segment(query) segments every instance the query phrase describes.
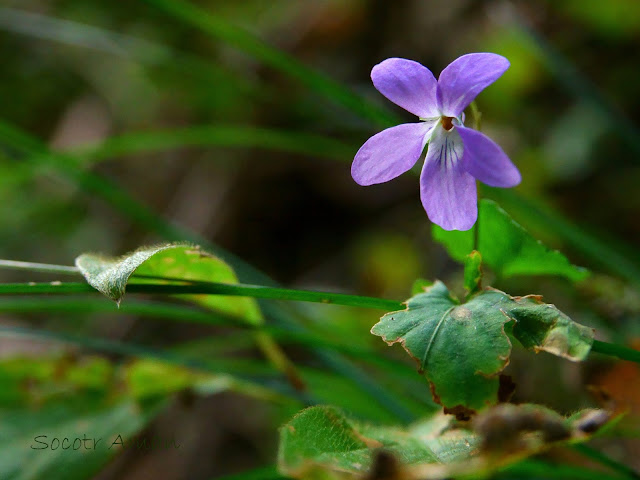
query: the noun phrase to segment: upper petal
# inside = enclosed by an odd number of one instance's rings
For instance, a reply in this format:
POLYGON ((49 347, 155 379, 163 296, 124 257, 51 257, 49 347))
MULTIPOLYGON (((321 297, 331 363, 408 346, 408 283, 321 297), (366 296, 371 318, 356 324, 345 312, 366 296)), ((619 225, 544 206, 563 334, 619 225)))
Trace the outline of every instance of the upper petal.
POLYGON ((438 116, 436 95, 437 81, 431 71, 417 62, 400 58, 390 58, 373 67, 371 77, 374 85, 385 97, 406 110, 422 118, 426 118, 438 116))
POLYGON ((461 56, 450 64, 442 71, 438 80, 437 94, 438 104, 441 110, 445 115, 453 117, 459 116, 481 91, 496 80, 509 68, 510 64, 507 59, 499 55, 491 53, 474 53, 461 56))
POLYGON ((477 196, 475 179, 465 171, 461 164, 463 149, 462 141, 454 128, 448 132, 438 126, 434 136, 431 140, 420 178, 420 191, 422 203, 431 221, 446 230, 469 230, 477 220, 477 196))
POLYGON ((464 145, 464 152, 462 158, 462 164, 465 170, 474 177, 487 185, 495 187, 512 187, 518 185, 522 179, 519 171, 500 147, 488 137, 478 131, 463 127, 456 127, 464 145))
POLYGON ((389 128, 368 139, 355 155, 351 170, 352 177, 357 183, 364 186, 386 182, 409 170, 416 162, 420 156, 426 142, 426 137, 435 122, 422 122, 418 123, 403 124, 389 128))

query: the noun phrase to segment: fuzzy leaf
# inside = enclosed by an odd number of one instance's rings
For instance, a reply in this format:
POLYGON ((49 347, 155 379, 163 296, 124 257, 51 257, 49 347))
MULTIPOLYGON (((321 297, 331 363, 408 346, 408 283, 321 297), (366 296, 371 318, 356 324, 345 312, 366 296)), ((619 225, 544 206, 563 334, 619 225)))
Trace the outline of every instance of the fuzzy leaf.
MULTIPOLYGON (((93 254, 84 254, 78 257, 75 262, 89 284, 119 304, 125 293, 127 284, 135 282, 152 283, 171 283, 171 281, 199 281, 229 283, 237 283, 237 278, 232 268, 220 259, 196 246, 185 244, 169 244, 142 248, 118 258, 105 257, 93 254), (173 279, 171 280, 159 280, 158 276, 173 279)), ((262 320, 261 313, 255 300, 249 298, 217 295, 190 295, 184 296, 204 307, 241 318, 252 324, 260 324, 262 320)))
MULTIPOLYGON (((386 464, 386 478, 447 478, 462 475, 488 475, 497 469, 544 451, 554 446, 587 441, 591 434, 608 421, 609 416, 603 410, 592 410, 580 412, 568 419, 543 406, 527 404, 519 405, 503 404, 483 411, 471 424, 454 425, 452 417, 438 413, 408 427, 371 425, 349 418, 333 406, 317 406, 303 410, 281 428, 278 458, 279 471, 283 474, 297 479, 320 478, 361 478, 372 469, 381 450, 388 452, 386 456, 398 461, 386 464)), ((370 472, 366 478, 373 478, 370 472)))
POLYGON ((434 421, 428 431, 422 430, 422 436, 409 434, 399 428, 375 426, 359 422, 348 418, 337 408, 328 406, 319 406, 306 409, 299 413, 289 422, 281 428, 278 460, 280 472, 295 478, 309 478, 309 474, 318 468, 345 473, 365 473, 370 468, 374 451, 381 448, 391 451, 405 464, 431 464, 440 463, 446 457, 450 461, 468 458, 477 441, 471 432, 458 430, 441 437, 436 429, 448 424, 447 420, 434 421))
POLYGON ((575 361, 583 360, 590 351, 594 336, 593 329, 577 324, 551 304, 544 304, 539 296, 512 297, 498 290, 487 288, 474 295, 465 303, 461 304, 451 297, 443 282, 436 281, 433 286, 408 300, 406 309, 384 315, 371 331, 389 344, 400 343, 415 361, 430 383, 434 399, 445 407, 445 411, 465 418, 484 406, 498 403, 499 375, 509 361, 511 346, 509 336, 505 331, 505 324, 513 322, 513 336, 527 348, 537 351, 544 351, 575 361))
POLYGON ((483 198, 479 204, 479 215, 477 224, 469 231, 446 231, 434 224, 432 230, 434 239, 444 245, 451 257, 463 263, 467 255, 473 250, 475 229, 479 227, 478 236, 478 250, 482 255, 483 261, 499 275, 506 277, 517 275, 561 275, 572 281, 581 281, 589 275, 588 270, 571 264, 567 258, 559 251, 550 249, 532 236, 493 201, 483 198))

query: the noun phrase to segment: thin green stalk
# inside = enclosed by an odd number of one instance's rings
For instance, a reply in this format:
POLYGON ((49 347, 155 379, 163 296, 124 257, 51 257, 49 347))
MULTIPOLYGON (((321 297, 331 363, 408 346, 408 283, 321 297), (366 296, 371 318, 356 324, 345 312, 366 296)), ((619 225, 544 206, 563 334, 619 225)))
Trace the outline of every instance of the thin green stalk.
POLYGON ((408 380, 416 379, 415 371, 410 365, 379 354, 375 349, 356 346, 343 342, 338 342, 315 332, 302 332, 265 324, 256 325, 238 321, 236 317, 228 316, 218 312, 211 312, 184 305, 129 299, 116 307, 113 302, 100 298, 72 297, 30 297, 4 298, 0 299, 0 313, 38 313, 74 315, 99 314, 114 314, 133 315, 150 318, 215 326, 224 326, 246 332, 265 332, 284 344, 301 345, 311 347, 320 347, 343 353, 351 357, 356 358, 391 373, 396 377, 400 376, 408 380))
MULTIPOLYGON (((480 131, 481 129, 481 122, 482 114, 478 107, 476 102, 472 101, 470 105, 471 113, 471 119, 474 125, 475 130, 480 131)), ((476 222, 473 228, 473 250, 479 251, 479 239, 480 217, 480 209, 478 209, 478 214, 476 222)), ((478 187, 480 183, 479 181, 475 180, 476 188, 477 192, 477 201, 479 205, 480 199, 480 190, 478 187)))
POLYGON ((640 351, 623 346, 606 342, 595 340, 592 347, 591 352, 600 353, 606 355, 615 357, 624 360, 640 363, 640 351))
MULTIPOLYGON (((254 285, 217 283, 213 282, 193 282, 195 283, 174 285, 170 284, 161 285, 155 284, 131 284, 126 287, 129 293, 161 294, 166 295, 197 294, 210 294, 236 296, 245 296, 264 299, 309 302, 378 309, 388 311, 396 310, 404 308, 404 303, 393 300, 329 292, 323 292, 269 287, 254 285)), ((52 282, 50 283, 36 283, 0 284, 0 295, 60 294, 97 293, 95 289, 86 283, 70 283, 52 282)), ((595 340, 591 351, 635 362, 640 363, 640 352, 623 346, 595 340)))
MULTIPOLYGON (((401 309, 403 308, 403 303, 393 300, 338 293, 280 288, 241 284, 230 284, 211 282, 194 282, 189 284, 144 284, 134 283, 127 285, 127 293, 139 293, 169 295, 192 294, 209 294, 252 297, 257 298, 280 300, 309 302, 369 308, 374 308, 387 311, 401 309)), ((61 294, 98 293, 93 287, 86 283, 59 282, 39 283, 0 284, 0 295, 61 294)))
MULTIPOLYGON (((28 150, 31 156, 28 160, 38 163, 42 158, 46 159, 57 158, 56 168, 77 184, 88 191, 95 192, 115 205, 120 210, 126 212, 144 225, 148 225, 152 229, 160 232, 168 239, 185 238, 201 243, 194 239, 194 235, 180 235, 182 229, 173 225, 141 205, 115 184, 97 175, 79 168, 77 164, 77 159, 68 155, 58 155, 50 153, 45 145, 6 124, 0 124, 0 135, 4 135, 17 145, 28 150)), ((258 343, 266 358, 279 368, 296 388, 302 389, 303 385, 299 375, 297 375, 295 366, 278 345, 261 334, 258 343)))
MULTIPOLYGON (((11 148, 25 155, 26 160, 41 168, 44 160, 54 158, 53 166, 59 173, 72 180, 85 191, 98 196, 128 218, 170 241, 182 241, 187 240, 201 245, 231 265, 234 269, 240 280, 276 285, 274 281, 263 273, 229 252, 192 232, 172 224, 139 203, 117 185, 100 176, 84 170, 77 165, 77 160, 68 155, 52 154, 44 144, 33 137, 5 122, 0 121, 0 138, 11 148)), ((399 419, 406 422, 414 421, 415 417, 409 410, 367 374, 338 353, 317 348, 311 349, 325 365, 348 378, 399 419)), ((296 332, 303 332, 308 329, 300 323, 300 312, 293 313, 279 305, 268 302, 260 302, 261 309, 284 327, 296 332)))
POLYGON ((481 130, 482 118, 482 114, 478 107, 476 102, 472 101, 470 105, 471 115, 471 119, 474 126, 474 129, 479 131, 481 130))
POLYGON ((6 260, 0 260, 0 269, 5 269, 24 270, 34 272, 60 274, 81 276, 81 273, 77 267, 29 262, 6 260))
MULTIPOLYGON (((317 334, 310 333, 292 332, 278 327, 267 325, 256 325, 238 321, 238 319, 220 314, 213 315, 209 312, 180 305, 130 300, 116 308, 114 304, 103 299, 87 298, 23 298, 9 299, 0 299, 0 313, 39 313, 76 315, 89 313, 96 314, 125 314, 184 322, 215 326, 224 326, 247 331, 266 332, 284 343, 321 346, 339 351, 366 360, 376 360, 381 357, 372 349, 365 349, 333 341, 317 334)), ((401 368, 403 364, 390 360, 389 366, 395 368, 401 368)))

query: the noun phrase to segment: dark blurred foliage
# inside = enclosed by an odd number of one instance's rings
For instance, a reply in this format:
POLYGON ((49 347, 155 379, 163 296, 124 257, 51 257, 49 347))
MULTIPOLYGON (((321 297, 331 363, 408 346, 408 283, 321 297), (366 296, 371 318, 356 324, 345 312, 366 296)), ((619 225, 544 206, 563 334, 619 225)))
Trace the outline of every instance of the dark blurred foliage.
MULTIPOLYGON (((370 84, 370 67, 389 56, 417 59, 437 74, 454 58, 473 51, 491 51, 507 56, 512 68, 478 98, 485 131, 501 145, 523 172, 519 193, 541 200, 578 225, 638 255, 640 199, 640 137, 619 135, 622 124, 635 133, 640 123, 639 49, 640 45, 640 3, 636 0, 588 0, 515 2, 458 0, 246 1, 199 0, 196 4, 219 18, 255 33, 258 37, 413 122, 410 115, 386 101, 370 84), (554 68, 549 55, 556 55, 593 88, 585 93, 554 68), (616 114, 613 121, 598 108, 602 102, 616 114)), ((259 126, 329 136, 357 148, 378 130, 347 110, 144 1, 4 0, 0 9, 0 102, 3 119, 47 141, 54 149, 65 150, 120 134, 204 124, 259 126)), ((385 185, 361 188, 350 179, 349 159, 335 160, 249 148, 197 147, 108 159, 90 169, 115 181, 147 207, 219 244, 288 286, 328 289, 405 299, 416 277, 439 278, 459 287, 461 270, 430 237, 430 224, 420 204, 417 179, 407 174, 385 185)), ((22 165, 0 149, 0 257, 68 265, 79 253, 96 250, 115 255, 162 239, 63 178, 22 165)), ((205 478, 267 463, 273 453, 275 430, 266 408, 248 400, 242 409, 229 397, 199 400, 192 414, 165 415, 161 420, 202 439, 190 459, 215 458, 200 469, 171 467, 162 478, 205 478), (227 422, 229 414, 244 421, 227 422)), ((628 287, 600 277, 577 292, 564 281, 551 279, 498 280, 497 286, 514 294, 538 292, 585 324, 614 326, 611 336, 620 340, 633 333, 631 326, 638 317, 637 293, 619 294, 628 287)), ((513 361, 512 370, 528 373, 518 389, 519 398, 545 402, 566 411, 594 402, 583 391, 586 380, 607 370, 602 364, 586 369, 547 358, 530 368, 530 357, 513 361), (541 392, 540 383, 554 370, 562 372, 541 392)), ((199 334, 180 325, 158 331, 154 323, 119 317, 100 327, 88 319, 83 327, 114 336, 167 344, 199 334)), ((98 478, 152 478, 166 459, 118 459, 138 463, 126 477, 116 466, 98 478)), ((550 229, 532 228, 538 237, 567 254, 577 264, 593 266, 550 229)), ((2 272, 3 281, 34 280, 23 273, 2 272)), ((362 327, 373 325, 370 312, 361 312, 362 327)), ((37 317, 34 324, 66 320, 37 317)), ((26 318, 4 316, 3 322, 19 322, 26 318)))

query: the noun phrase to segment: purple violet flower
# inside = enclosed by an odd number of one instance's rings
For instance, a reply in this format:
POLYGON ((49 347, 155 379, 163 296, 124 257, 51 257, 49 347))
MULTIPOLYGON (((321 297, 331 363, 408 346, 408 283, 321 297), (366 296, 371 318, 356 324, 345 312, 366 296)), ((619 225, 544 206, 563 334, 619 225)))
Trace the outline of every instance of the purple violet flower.
POLYGON ((396 104, 419 117, 420 122, 404 124, 389 128, 370 138, 355 155, 351 171, 354 181, 364 186, 386 182, 413 168, 428 143, 428 148, 420 179, 420 194, 422 203, 430 220, 446 230, 469 230, 477 220, 477 204, 476 179, 488 185, 496 187, 513 187, 521 182, 520 173, 500 147, 485 135, 464 126, 464 110, 482 90, 499 78, 511 65, 505 57, 490 53, 474 53, 461 56, 446 67, 437 81, 429 69, 414 61, 398 58, 386 59, 372 69, 371 76, 374 85, 383 95, 396 104))

